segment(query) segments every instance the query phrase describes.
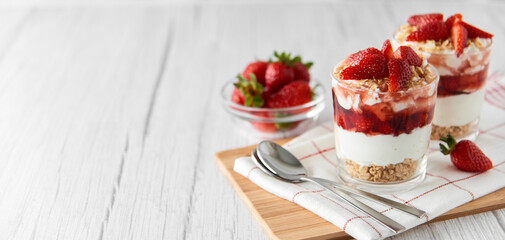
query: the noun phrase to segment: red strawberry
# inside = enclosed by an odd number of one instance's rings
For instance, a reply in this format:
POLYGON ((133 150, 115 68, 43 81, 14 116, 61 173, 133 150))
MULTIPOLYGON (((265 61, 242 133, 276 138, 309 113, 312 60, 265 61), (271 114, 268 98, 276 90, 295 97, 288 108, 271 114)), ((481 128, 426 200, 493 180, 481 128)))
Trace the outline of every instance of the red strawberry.
POLYGON ((244 69, 242 73, 242 77, 248 80, 250 79, 250 75, 251 73, 255 75, 256 77, 257 82, 263 85, 265 85, 265 72, 268 65, 268 63, 264 61, 257 61, 247 65, 245 69, 244 69))
POLYGON ((240 105, 244 105, 244 97, 240 91, 237 87, 234 87, 231 97, 231 101, 240 105))
POLYGON ((392 46, 390 41, 388 38, 383 44, 381 52, 385 56, 387 60, 394 58, 394 55, 392 46))
POLYGON ((347 65, 351 66, 360 64, 360 63, 365 57, 378 54, 382 54, 382 52, 381 51, 377 49, 372 47, 373 48, 368 48, 364 50, 362 50, 348 56, 345 61, 346 61, 347 65))
POLYGON ((390 124, 387 122, 383 122, 378 125, 378 130, 377 128, 378 132, 379 132, 386 135, 392 134, 394 131, 390 124))
POLYGON ((288 84, 283 87, 278 91, 270 96, 267 102, 267 106, 270 108, 283 108, 296 106, 304 104, 312 100, 312 93, 310 87, 306 81, 295 81, 288 84))
POLYGON ((439 40, 447 39, 449 36, 449 31, 446 26, 444 22, 440 21, 440 22, 436 21, 438 22, 431 22, 424 25, 420 26, 418 30, 411 33, 406 39, 408 41, 417 41, 434 40, 438 41, 439 40))
POLYGON ((265 86, 271 90, 269 91, 275 91, 285 85, 293 81, 294 79, 294 74, 293 69, 281 62, 276 62, 269 64, 266 70, 265 79, 265 86))
POLYGON ((395 58, 404 60, 405 61, 410 65, 417 66, 421 66, 422 64, 422 60, 413 49, 407 46, 401 46, 397 48, 397 49, 394 53, 395 58))
MULTIPOLYGON (((265 104, 264 99, 262 96, 264 90, 262 85, 257 82, 254 74, 250 74, 250 80, 245 79, 240 74, 236 76, 238 80, 234 85, 240 92, 242 96, 243 100, 243 106, 261 107, 265 104)), ((233 93, 232 95, 232 102, 233 100, 233 93)))
POLYGON ((268 65, 265 75, 265 85, 272 93, 276 91, 285 85, 295 80, 294 77, 294 73, 293 64, 296 62, 301 62, 301 57, 297 56, 292 59, 291 54, 282 52, 280 54, 274 51, 274 57, 278 59, 274 62, 268 65))
POLYGON ((448 135, 447 138, 441 138, 441 141, 445 142, 448 146, 440 144, 441 152, 445 155, 450 155, 452 163, 458 168, 465 171, 476 172, 480 172, 488 170, 493 168, 492 162, 482 151, 476 144, 471 141, 467 140, 463 140, 458 142, 450 135, 448 135))
POLYGON ((364 115, 355 115, 354 123, 356 128, 356 131, 359 132, 365 132, 365 133, 370 131, 373 125, 373 121, 371 119, 364 115))
POLYGON ((461 22, 456 22, 451 29, 451 32, 452 42, 455 49, 456 56, 458 57, 463 53, 465 46, 466 48, 466 43, 468 35, 467 31, 461 22))
POLYGON ((442 22, 443 20, 443 14, 437 13, 432 13, 430 14, 414 15, 408 18, 407 22, 411 25, 416 26, 422 26, 429 23, 434 22, 442 22))
POLYGON ((493 35, 484 31, 469 24, 465 22, 461 21, 461 22, 465 28, 468 32, 468 38, 474 38, 478 37, 483 38, 492 38, 493 36, 493 35))
POLYGON ((456 21, 461 21, 462 19, 462 15, 458 13, 457 13, 453 15, 446 20, 445 23, 448 29, 451 29, 453 25, 456 21))
POLYGON ((410 80, 411 73, 412 73, 409 65, 406 61, 399 59, 391 59, 388 64, 389 75, 389 79, 388 88, 389 92, 394 92, 404 90, 408 81, 409 80, 410 80))
POLYGON ((300 80, 309 82, 310 80, 310 74, 308 70, 312 63, 309 63, 308 67, 304 64, 300 62, 295 62, 293 63, 294 79, 296 80, 300 80))
POLYGON ((251 125, 257 130, 264 133, 273 133, 277 131, 277 128, 275 124, 274 123, 262 122, 258 122, 250 121, 251 125))
POLYGON ((385 57, 381 54, 375 54, 373 55, 364 56, 362 60, 356 65, 352 65, 345 68, 341 71, 340 75, 341 79, 346 80, 374 79, 380 79, 388 76, 387 67, 387 61, 385 57))

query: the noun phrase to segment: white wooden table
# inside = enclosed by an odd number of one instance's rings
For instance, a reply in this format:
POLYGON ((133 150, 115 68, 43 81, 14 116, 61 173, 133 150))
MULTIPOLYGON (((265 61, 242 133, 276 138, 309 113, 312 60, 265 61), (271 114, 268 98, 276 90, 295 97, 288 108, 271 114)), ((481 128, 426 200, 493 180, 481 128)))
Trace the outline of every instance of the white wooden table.
MULTIPOLYGON (((436 11, 448 14, 461 12, 468 21, 496 35, 491 67, 503 71, 505 24, 505 5, 496 0, 479 4, 466 2, 460 6, 434 1, 429 3, 376 1, 355 3, 339 1, 298 2, 291 4, 247 1, 172 3, 150 2, 112 3, 97 5, 64 3, 60 6, 57 2, 48 4, 0 6, 0 239, 266 239, 265 234, 214 163, 213 154, 218 151, 253 144, 255 140, 247 139, 231 127, 231 120, 220 104, 219 90, 222 84, 240 72, 245 65, 256 57, 265 59, 275 50, 291 51, 315 62, 312 72, 313 77, 322 80, 328 90, 331 67, 350 53, 371 46, 379 47, 410 14, 436 11)), ((505 209, 417 227, 394 238, 399 239, 505 239, 505 209)), ((328 106, 320 121, 330 120, 332 112, 328 106)))

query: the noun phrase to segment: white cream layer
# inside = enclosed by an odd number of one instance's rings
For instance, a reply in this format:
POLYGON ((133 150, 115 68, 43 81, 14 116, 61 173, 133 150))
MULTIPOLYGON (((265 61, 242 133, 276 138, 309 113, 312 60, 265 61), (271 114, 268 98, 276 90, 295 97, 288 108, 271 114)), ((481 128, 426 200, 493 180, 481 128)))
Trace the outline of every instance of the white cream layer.
POLYGON ((340 158, 349 159, 361 165, 369 166, 373 164, 380 166, 384 166, 390 164, 395 164, 403 162, 407 158, 417 160, 425 154, 428 148, 431 132, 431 125, 426 126, 414 129, 410 134, 400 134, 399 136, 387 135, 382 135, 368 136, 364 133, 347 131, 335 124, 336 133, 335 138, 337 148, 337 153, 340 158))
POLYGON ((474 92, 469 94, 463 94, 451 96, 442 97, 438 97, 436 101, 433 123, 439 126, 462 126, 467 124, 473 121, 478 118, 481 112, 481 109, 484 98, 484 87, 474 92))

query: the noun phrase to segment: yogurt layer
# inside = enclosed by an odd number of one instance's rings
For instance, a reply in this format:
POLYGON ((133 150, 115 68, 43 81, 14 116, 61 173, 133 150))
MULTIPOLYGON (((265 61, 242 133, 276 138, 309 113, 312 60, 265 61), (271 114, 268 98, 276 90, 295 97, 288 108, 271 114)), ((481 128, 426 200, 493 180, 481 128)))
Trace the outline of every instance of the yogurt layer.
POLYGON ((421 128, 414 129, 410 134, 401 134, 397 136, 389 135, 379 135, 369 136, 363 133, 350 131, 345 130, 337 125, 335 125, 336 132, 335 136, 336 146, 340 149, 339 154, 339 158, 348 159, 365 166, 370 166, 374 164, 377 166, 385 166, 391 164, 401 163, 407 158, 414 160, 420 159, 427 152, 431 131, 431 125, 427 125, 421 128))
POLYGON ((437 98, 435 106, 435 112, 434 116, 433 123, 439 126, 443 126, 447 127, 452 126, 462 126, 467 124, 476 119, 480 116, 481 108, 484 98, 484 87, 478 90, 469 94, 462 94, 443 97, 437 98))

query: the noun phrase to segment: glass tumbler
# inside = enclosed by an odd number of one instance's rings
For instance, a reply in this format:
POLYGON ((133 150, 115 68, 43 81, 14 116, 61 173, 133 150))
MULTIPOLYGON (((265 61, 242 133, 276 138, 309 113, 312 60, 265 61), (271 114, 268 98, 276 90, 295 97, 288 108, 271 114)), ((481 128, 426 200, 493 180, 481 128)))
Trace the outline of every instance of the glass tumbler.
POLYGON ((335 140, 338 163, 338 175, 346 183, 367 191, 382 193, 407 190, 413 187, 424 179, 426 170, 427 158, 426 154, 429 147, 431 128, 435 106, 439 76, 436 69, 428 64, 426 77, 430 84, 397 92, 383 92, 351 86, 344 80, 338 79, 337 74, 332 74, 335 140))
POLYGON ((489 56, 491 51, 490 45, 482 49, 472 49, 475 51, 468 51, 457 57, 453 52, 447 53, 422 53, 433 66, 439 71, 440 79, 438 89, 438 94, 433 122, 431 140, 437 140, 450 134, 457 139, 464 139, 475 140, 478 134, 478 127, 485 91, 484 87, 487 76, 489 61, 489 56))

